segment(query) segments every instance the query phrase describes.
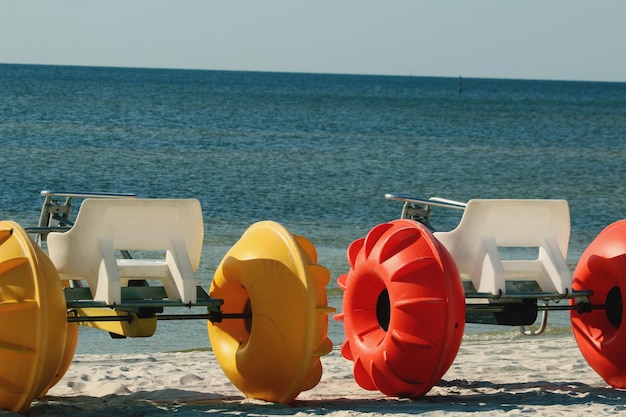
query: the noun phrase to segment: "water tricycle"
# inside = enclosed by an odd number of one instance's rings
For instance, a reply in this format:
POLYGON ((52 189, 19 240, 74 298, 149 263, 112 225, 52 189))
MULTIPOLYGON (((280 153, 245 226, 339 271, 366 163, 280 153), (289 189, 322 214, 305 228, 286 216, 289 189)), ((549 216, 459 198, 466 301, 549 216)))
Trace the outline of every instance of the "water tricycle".
MULTIPOLYGON (((199 265, 205 231, 200 203, 194 199, 145 199, 131 194, 43 192, 44 201, 38 226, 24 229, 14 221, 0 221, 0 408, 22 413, 61 379, 73 360, 81 324, 108 332, 114 338, 153 336, 158 320, 206 319, 211 347, 224 373, 246 397, 287 404, 303 391, 315 387, 322 375, 321 357, 333 350, 327 334, 328 318, 335 310, 328 306, 325 289, 331 274, 318 263, 315 246, 306 238, 293 234, 277 222, 265 221, 253 224, 219 262, 208 292, 198 285, 194 276, 199 265), (81 202, 76 218, 71 217, 72 205, 81 202), (176 310, 177 314, 165 314, 165 308, 176 310)), ((347 248, 349 271, 338 278, 338 285, 345 291, 341 313, 334 318, 343 321, 346 339, 340 348, 343 356, 354 363, 354 378, 361 387, 395 397, 421 398, 439 381, 456 358, 466 323, 518 326, 525 335, 536 336, 545 331, 549 311, 570 310, 573 333, 583 355, 592 368, 611 386, 626 389, 626 331, 623 327, 622 291, 626 291, 626 219, 606 227, 583 253, 572 277, 566 259, 570 231, 568 202, 561 200, 473 199, 466 203, 438 198, 421 199, 402 194, 386 194, 387 199, 404 202, 400 219, 377 225, 347 248), (429 223, 433 207, 462 210, 459 226, 448 232, 435 232, 429 223)))
POLYGON ((226 375, 247 397, 287 404, 302 391, 312 388, 319 382, 322 372, 320 357, 331 351, 332 345, 327 336, 328 316, 335 311, 327 305, 325 288, 330 278, 329 271, 318 264, 315 246, 306 238, 292 234, 277 222, 265 221, 253 224, 226 254, 217 268, 208 292, 198 286, 194 274, 199 266, 204 234, 203 217, 200 202, 194 199, 142 199, 129 194, 42 192, 44 201, 38 226, 24 229, 14 221, 0 221, 0 408, 23 414, 35 398, 40 398, 61 379, 71 364, 77 344, 79 324, 110 332, 113 338, 148 337, 154 334, 158 320, 207 319, 210 342, 217 360, 226 375), (71 215, 72 204, 83 201, 75 219, 71 215), (175 314, 163 314, 166 308, 184 312, 175 314))
POLYGON ((582 254, 572 276, 566 261, 570 230, 569 206, 566 200, 477 199, 462 202, 440 198, 420 199, 404 194, 387 194, 385 198, 404 202, 400 219, 377 225, 364 238, 353 241, 348 250, 349 271, 338 278, 338 284, 344 291, 342 312, 334 317, 343 321, 346 338, 341 348, 342 356, 354 362, 354 377, 361 387, 382 392, 388 396, 418 398, 426 394, 448 370, 458 351, 466 323, 477 323, 516 326, 526 335, 537 336, 545 330, 549 311, 565 310, 570 312, 573 333, 582 354, 591 367, 613 388, 626 388, 626 323, 623 300, 626 289, 626 220, 616 222, 604 229, 582 254), (461 210, 463 215, 455 229, 444 232, 433 231, 430 219, 434 207, 461 210), (531 328, 536 322, 541 312, 540 325, 531 328))

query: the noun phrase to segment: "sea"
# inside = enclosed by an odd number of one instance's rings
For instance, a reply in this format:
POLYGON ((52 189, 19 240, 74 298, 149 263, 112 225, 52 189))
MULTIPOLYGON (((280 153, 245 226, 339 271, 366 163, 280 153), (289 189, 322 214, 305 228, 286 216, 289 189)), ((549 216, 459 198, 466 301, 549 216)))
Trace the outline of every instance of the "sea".
MULTIPOLYGON (((205 232, 202 260, 197 275, 199 284, 207 290, 219 261, 252 223, 263 220, 277 220, 293 233, 307 237, 317 248, 320 264, 328 268, 332 277, 327 289, 329 304, 341 312, 342 292, 337 286, 337 278, 348 271, 346 251, 351 242, 366 235, 373 226, 400 217, 402 203, 386 200, 385 193, 406 193, 417 198, 441 197, 461 201, 477 198, 568 199, 571 216, 571 233, 567 261, 572 270, 585 248, 604 227, 626 217, 626 83, 397 76, 349 75, 29 65, 0 65, 0 218, 18 221, 23 227, 36 226, 42 202, 41 191, 136 193, 139 197, 198 198, 203 208, 205 232)), ((204 320, 160 322, 153 338, 112 340, 107 333, 81 327, 77 353, 127 353, 211 349, 204 320)), ((464 339, 504 341, 521 336, 517 328, 468 324, 464 339)), ((451 230, 459 222, 460 212, 434 208, 431 224, 438 230, 451 230)), ((545 337, 571 334, 567 313, 555 314, 545 337)), ((342 324, 330 318, 329 336, 337 347, 344 339, 342 324)))

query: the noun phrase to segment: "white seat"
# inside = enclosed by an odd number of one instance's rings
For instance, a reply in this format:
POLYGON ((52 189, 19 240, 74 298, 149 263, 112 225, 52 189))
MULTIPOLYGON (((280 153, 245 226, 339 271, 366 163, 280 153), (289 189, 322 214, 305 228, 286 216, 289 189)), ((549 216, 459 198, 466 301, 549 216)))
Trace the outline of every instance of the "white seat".
POLYGON ((506 295, 505 281, 535 280, 542 291, 564 294, 569 290, 571 282, 570 272, 566 260, 570 230, 570 220, 568 203, 564 200, 476 200, 469 201, 458 226, 452 231, 434 233, 435 237, 448 249, 456 263, 460 273, 468 276, 477 292, 506 295), (529 248, 538 248, 537 259, 502 260, 498 248, 529 248))
POLYGON ((151 279, 160 280, 169 299, 181 301, 186 304, 197 302, 197 285, 194 275, 199 266, 204 232, 202 212, 199 201, 194 199, 86 199, 82 204, 74 225, 69 231, 62 233, 49 233, 48 238, 48 253, 60 274, 81 278, 87 281, 95 301, 103 301, 109 305, 121 304, 121 286, 130 279, 151 279), (116 259, 115 250, 159 251, 160 259, 116 259))

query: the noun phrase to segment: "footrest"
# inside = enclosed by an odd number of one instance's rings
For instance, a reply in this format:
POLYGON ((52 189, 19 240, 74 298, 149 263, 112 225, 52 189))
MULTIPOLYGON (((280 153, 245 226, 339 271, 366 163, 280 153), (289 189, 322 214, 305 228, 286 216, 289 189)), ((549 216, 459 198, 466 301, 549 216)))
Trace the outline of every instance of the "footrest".
POLYGON ((141 308, 180 307, 206 307, 211 311, 219 311, 224 302, 222 299, 211 298, 201 287, 197 286, 197 299, 195 303, 191 304, 186 304, 178 300, 173 300, 167 299, 167 295, 164 288, 159 286, 152 287, 125 287, 121 288, 122 300, 120 304, 109 305, 102 301, 93 301, 90 289, 85 287, 73 288, 65 288, 65 296, 68 309, 85 308, 110 308, 123 311, 131 311, 141 308))

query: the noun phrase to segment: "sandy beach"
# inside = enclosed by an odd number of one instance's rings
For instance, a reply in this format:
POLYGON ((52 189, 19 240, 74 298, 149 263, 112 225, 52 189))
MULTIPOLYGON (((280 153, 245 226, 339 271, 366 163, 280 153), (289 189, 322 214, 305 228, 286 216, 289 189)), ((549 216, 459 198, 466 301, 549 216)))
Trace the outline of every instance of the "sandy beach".
POLYGON ((558 416, 592 415, 596 417, 614 415, 626 411, 626 392, 610 388, 586 365, 571 335, 557 337, 515 338, 497 340, 464 342, 454 363, 442 380, 421 400, 388 398, 377 392, 363 390, 353 381, 350 362, 342 358, 338 348, 323 358, 324 372, 322 380, 314 389, 304 392, 289 406, 247 399, 227 380, 210 351, 143 354, 77 355, 66 376, 42 399, 32 403, 27 416, 115 416, 120 417, 143 416, 194 416, 209 415, 248 416, 303 416, 324 415, 340 417, 369 416, 462 416, 466 415, 509 416, 525 415, 558 416))

